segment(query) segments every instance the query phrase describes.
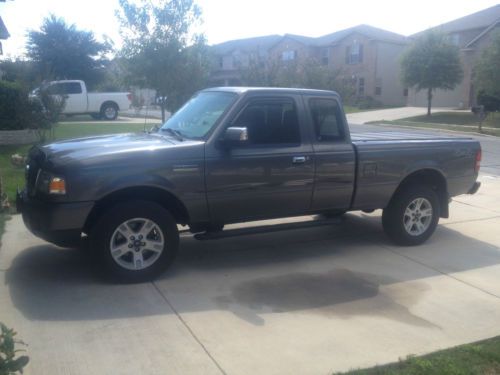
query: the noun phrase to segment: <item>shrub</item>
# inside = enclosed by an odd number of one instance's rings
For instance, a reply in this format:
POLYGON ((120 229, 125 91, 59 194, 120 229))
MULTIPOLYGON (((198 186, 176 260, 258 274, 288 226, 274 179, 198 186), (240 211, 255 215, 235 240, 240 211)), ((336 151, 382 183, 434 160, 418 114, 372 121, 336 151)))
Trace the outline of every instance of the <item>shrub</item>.
POLYGON ((29 361, 29 357, 25 356, 20 356, 16 358, 18 352, 22 351, 24 350, 16 349, 17 344, 25 345, 22 341, 15 339, 17 333, 13 330, 8 328, 2 323, 0 321, 0 375, 13 375, 17 373, 23 373, 23 369, 29 361))
POLYGON ((31 106, 28 100, 27 94, 20 84, 6 81, 0 81, 0 130, 18 130, 25 129, 30 122, 31 112, 31 106))

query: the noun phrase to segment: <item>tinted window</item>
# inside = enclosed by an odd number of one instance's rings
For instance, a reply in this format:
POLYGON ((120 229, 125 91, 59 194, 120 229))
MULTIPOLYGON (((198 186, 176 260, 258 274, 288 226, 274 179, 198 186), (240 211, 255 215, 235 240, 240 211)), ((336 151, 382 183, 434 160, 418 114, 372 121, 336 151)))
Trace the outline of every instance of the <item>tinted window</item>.
POLYGON ((245 108, 234 123, 235 126, 247 127, 250 144, 300 144, 300 133, 297 112, 292 101, 271 101, 261 101, 252 103, 245 108))
POLYGON ((63 83, 53 84, 48 87, 48 90, 49 94, 53 95, 74 94, 80 94, 82 93, 81 84, 78 82, 67 82, 63 83))
POLYGON ((310 99, 309 103, 316 139, 319 141, 331 141, 343 139, 344 135, 343 133, 341 112, 340 112, 337 101, 330 99, 310 99))
POLYGON ((64 90, 66 94, 81 94, 82 92, 81 84, 78 82, 67 82, 69 83, 64 83, 64 90))

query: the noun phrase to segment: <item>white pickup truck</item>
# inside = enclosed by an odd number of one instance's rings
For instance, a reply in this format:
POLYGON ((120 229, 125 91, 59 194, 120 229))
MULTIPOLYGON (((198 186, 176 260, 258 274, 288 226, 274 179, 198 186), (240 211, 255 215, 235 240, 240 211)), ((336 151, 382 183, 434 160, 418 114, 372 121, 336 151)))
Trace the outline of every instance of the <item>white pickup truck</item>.
POLYGON ((59 95, 65 98, 65 105, 62 113, 67 115, 80 114, 90 114, 94 119, 114 120, 118 117, 118 111, 130 108, 132 99, 132 94, 127 92, 107 93, 88 93, 85 82, 80 80, 58 80, 44 83, 41 87, 36 89, 32 92, 32 96, 36 96, 40 89, 48 90, 49 94, 54 95, 59 95))

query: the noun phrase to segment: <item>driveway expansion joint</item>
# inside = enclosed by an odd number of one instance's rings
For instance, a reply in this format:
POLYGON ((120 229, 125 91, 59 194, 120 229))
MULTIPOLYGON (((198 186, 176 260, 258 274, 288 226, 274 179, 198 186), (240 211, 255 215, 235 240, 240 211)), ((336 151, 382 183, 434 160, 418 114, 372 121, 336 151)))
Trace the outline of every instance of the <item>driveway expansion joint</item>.
POLYGON ((191 328, 183 318, 164 294, 159 288, 154 281, 151 283, 156 290, 173 311, 179 320, 185 327, 196 342, 200 345, 203 350, 223 375, 228 375, 221 366, 197 336, 191 328))

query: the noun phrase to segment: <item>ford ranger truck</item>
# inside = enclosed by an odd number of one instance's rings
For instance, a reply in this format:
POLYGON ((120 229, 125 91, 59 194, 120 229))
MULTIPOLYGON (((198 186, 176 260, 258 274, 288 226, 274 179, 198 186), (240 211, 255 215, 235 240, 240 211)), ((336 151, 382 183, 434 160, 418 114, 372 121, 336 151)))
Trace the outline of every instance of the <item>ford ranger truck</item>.
POLYGON ((75 246, 86 236, 89 249, 108 274, 120 280, 132 282, 155 278, 172 263, 179 246, 178 224, 189 227, 192 233, 224 235, 224 224, 312 214, 335 215, 348 211, 383 209, 383 229, 391 240, 400 245, 408 246, 421 244, 432 235, 441 217, 448 217, 450 197, 475 193, 481 184, 477 180, 481 157, 480 143, 470 138, 438 136, 396 132, 350 134, 339 95, 331 91, 273 88, 224 88, 205 89, 197 93, 156 131, 74 139, 33 147, 29 153, 26 168, 26 188, 17 195, 17 206, 29 230, 41 238, 60 246, 75 246))

